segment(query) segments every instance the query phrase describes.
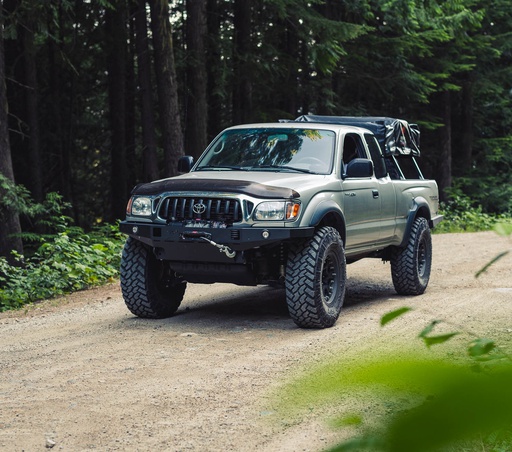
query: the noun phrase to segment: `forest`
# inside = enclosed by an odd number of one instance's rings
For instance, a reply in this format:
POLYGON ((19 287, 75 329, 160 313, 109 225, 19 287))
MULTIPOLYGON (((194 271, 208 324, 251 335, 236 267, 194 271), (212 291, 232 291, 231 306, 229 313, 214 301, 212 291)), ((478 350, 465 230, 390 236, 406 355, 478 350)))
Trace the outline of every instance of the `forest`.
POLYGON ((23 251, 23 234, 43 234, 49 228, 33 217, 59 199, 58 215, 86 231, 122 219, 131 188, 136 184, 177 174, 177 159, 184 154, 198 156, 210 140, 224 128, 236 124, 294 118, 302 114, 393 116, 417 123, 422 131, 422 169, 426 176, 437 180, 444 203, 459 201, 486 214, 512 214, 512 2, 506 0, 238 0, 2 0, 0 39, 0 217, 4 226, 0 236, 0 256, 23 251))
MULTIPOLYGON (((177 160, 184 155, 199 156, 210 140, 226 127, 237 124, 292 119, 304 114, 397 117, 419 125, 421 132, 421 166, 424 176, 437 180, 445 219, 436 230, 492 228, 500 218, 509 223, 498 225, 497 232, 512 239, 512 0, 0 0, 0 305, 0 312, 58 295, 117 280, 124 237, 116 222, 124 217, 130 190, 139 183, 177 175, 177 160)), ((423 450, 439 447, 438 439, 492 427, 492 434, 478 442, 479 451, 488 443, 503 441, 504 447, 491 450, 510 450, 510 395, 511 357, 489 339, 477 337, 470 326, 467 332, 472 340, 463 356, 445 352, 447 366, 438 360, 421 362, 399 350, 400 361, 394 362, 394 354, 383 354, 377 362, 369 355, 334 368, 316 364, 301 384, 308 392, 325 391, 318 399, 334 402, 329 387, 357 393, 357 384, 365 385, 364 394, 373 397, 369 411, 375 412, 375 395, 367 390, 374 382, 378 392, 385 386, 386 414, 375 421, 393 434, 392 440, 421 439, 423 450), (421 396, 401 392, 408 377, 421 396), (427 403, 410 407, 424 396, 427 403), (428 427, 438 422, 436 434, 428 427)), ((416 337, 428 347, 448 341, 460 332, 439 335, 431 330, 441 321, 435 319, 416 337)), ((373 436, 357 436, 344 450, 376 450, 373 436)), ((406 306, 381 317, 382 326, 411 310, 406 306)), ((316 404, 292 387, 294 409, 298 399, 307 401, 307 417, 316 404)), ((362 422, 363 415, 330 421, 352 426, 362 422)), ((420 450, 391 441, 389 450, 420 450)), ((494 257, 476 276, 484 272, 512 248, 494 257)), ((481 321, 477 310, 466 317, 481 321)))

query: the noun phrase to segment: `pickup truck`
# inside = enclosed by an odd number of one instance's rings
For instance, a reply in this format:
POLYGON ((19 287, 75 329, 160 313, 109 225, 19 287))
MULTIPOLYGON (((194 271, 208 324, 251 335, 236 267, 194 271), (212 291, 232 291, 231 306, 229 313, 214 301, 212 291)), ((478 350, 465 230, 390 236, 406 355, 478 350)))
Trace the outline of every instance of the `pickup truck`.
POLYGON ((430 277, 432 253, 431 230, 440 220, 437 182, 423 178, 416 159, 420 156, 418 127, 403 120, 383 117, 309 116, 272 123, 240 125, 221 131, 195 163, 190 155, 182 157, 178 164, 179 176, 138 185, 132 191, 120 230, 128 235, 122 254, 120 277, 124 301, 131 313, 144 318, 160 318, 172 316, 181 304, 188 283, 210 284, 217 282, 245 285, 279 285, 283 287, 290 316, 300 328, 325 328, 335 325, 344 301, 347 277, 346 265, 363 258, 379 258, 390 263, 393 285, 399 295, 420 295, 426 290, 430 277))

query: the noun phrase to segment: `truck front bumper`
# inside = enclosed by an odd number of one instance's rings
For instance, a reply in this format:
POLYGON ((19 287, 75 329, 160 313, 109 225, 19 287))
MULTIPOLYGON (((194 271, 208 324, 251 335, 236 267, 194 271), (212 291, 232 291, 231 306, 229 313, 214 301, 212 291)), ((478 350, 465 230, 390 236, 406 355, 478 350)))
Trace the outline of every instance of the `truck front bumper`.
POLYGON ((239 261, 221 248, 228 249, 238 255, 247 250, 274 244, 278 242, 294 239, 307 238, 314 235, 314 227, 281 227, 271 228, 249 227, 209 228, 195 228, 172 224, 166 225, 128 221, 121 221, 120 226, 120 231, 154 248, 155 255, 161 260, 200 262, 232 262, 239 261))

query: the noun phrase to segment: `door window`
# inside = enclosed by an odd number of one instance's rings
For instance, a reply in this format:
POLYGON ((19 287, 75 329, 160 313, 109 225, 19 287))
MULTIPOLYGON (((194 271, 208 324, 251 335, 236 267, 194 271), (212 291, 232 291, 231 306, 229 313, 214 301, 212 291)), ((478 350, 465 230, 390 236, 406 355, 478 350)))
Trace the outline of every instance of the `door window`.
POLYGON ((347 165, 350 161, 356 158, 367 158, 367 156, 363 145, 360 136, 356 134, 347 134, 344 139, 343 146, 343 153, 342 157, 343 167, 343 171, 345 174, 347 165))
POLYGON ((386 176, 387 172, 383 156, 379 145, 374 135, 369 134, 365 134, 364 136, 370 152, 371 158, 373 162, 375 175, 378 179, 386 176))

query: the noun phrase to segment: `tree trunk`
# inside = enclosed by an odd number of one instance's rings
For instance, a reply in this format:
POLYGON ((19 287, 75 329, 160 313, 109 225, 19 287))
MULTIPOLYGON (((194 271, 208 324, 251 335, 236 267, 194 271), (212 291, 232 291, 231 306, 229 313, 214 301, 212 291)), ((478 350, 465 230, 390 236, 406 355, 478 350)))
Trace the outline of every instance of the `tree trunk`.
POLYGON ((286 18, 279 18, 276 20, 277 30, 279 30, 277 43, 280 56, 283 62, 284 70, 283 78, 278 100, 277 109, 294 119, 298 116, 299 106, 299 81, 308 71, 299 71, 299 68, 306 68, 307 64, 303 65, 302 61, 304 57, 299 47, 300 43, 300 39, 297 32, 298 24, 295 17, 288 17, 286 18))
POLYGON ((158 101, 160 109, 160 123, 164 154, 165 176, 172 176, 177 174, 177 161, 183 154, 183 136, 179 109, 178 90, 173 50, 171 27, 169 19, 169 5, 168 0, 149 0, 151 12, 151 28, 153 35, 154 58, 158 96, 158 101))
MULTIPOLYGON (((317 90, 323 94, 318 99, 315 113, 322 115, 327 115, 336 114, 335 90, 334 89, 335 83, 333 73, 327 73, 322 71, 318 71, 316 83, 318 84, 317 90)), ((321 4, 316 7, 324 17, 334 22, 342 22, 343 3, 336 0, 326 0, 325 4, 321 4)), ((324 42, 327 38, 323 38, 324 42)))
POLYGON ((127 165, 127 183, 128 188, 134 187, 140 180, 140 166, 137 162, 137 111, 137 78, 135 64, 136 53, 135 34, 135 20, 133 15, 134 7, 130 0, 129 17, 127 27, 129 35, 127 43, 126 80, 126 91, 125 95, 126 103, 126 118, 125 122, 126 142, 126 161, 130 163, 127 165))
POLYGON ((109 105, 110 109, 111 147, 111 211, 110 221, 125 218, 125 208, 128 196, 126 152, 126 132, 125 128, 126 122, 126 80, 125 76, 126 62, 126 44, 127 40, 124 1, 117 1, 115 10, 108 9, 105 16, 106 24, 108 85, 109 105))
POLYGON ((222 71, 221 48, 220 50, 221 11, 217 0, 207 0, 207 33, 208 39, 206 44, 207 48, 207 90, 208 126, 207 135, 210 140, 220 132, 224 128, 223 113, 225 110, 223 101, 224 97, 225 84, 223 82, 222 71))
POLYGON ((155 129, 155 125, 151 78, 151 65, 150 52, 148 42, 148 36, 146 10, 146 0, 138 0, 137 10, 135 14, 136 44, 138 68, 138 78, 140 90, 140 94, 143 158, 143 181, 146 182, 158 179, 159 173, 157 155, 157 142, 155 129))
POLYGON ((250 35, 251 25, 251 0, 234 0, 234 39, 233 46, 233 97, 232 95, 233 110, 232 115, 233 123, 237 124, 249 122, 252 115, 252 88, 249 63, 251 60, 250 35))
MULTIPOLYGON (((3 17, 0 16, 0 173, 14 184, 14 178, 9 137, 9 131, 7 122, 8 116, 8 107, 6 94, 4 49, 3 42, 3 17)), ((3 206, 0 200, 0 218, 2 225, 2 231, 0 234, 0 256, 6 256, 11 262, 10 253, 13 250, 23 254, 23 247, 21 239, 12 236, 12 234, 19 234, 21 229, 18 212, 11 208, 3 206)), ((0 199, 4 199, 4 189, 0 184, 0 199)))
POLYGON ((65 53, 62 42, 62 36, 61 32, 64 26, 61 7, 59 7, 58 26, 55 24, 53 16, 48 21, 49 33, 57 39, 48 39, 47 43, 50 97, 52 101, 49 105, 52 119, 52 128, 49 135, 48 147, 57 157, 57 162, 55 170, 50 173, 51 180, 49 184, 51 191, 60 191, 66 201, 73 203, 71 184, 71 178, 70 147, 65 145, 65 128, 63 122, 64 117, 62 110, 64 97, 62 92, 64 84, 61 72, 63 66, 62 57, 65 53))
POLYGON ((38 89, 37 84, 36 51, 34 37, 35 20, 33 20, 31 11, 28 11, 23 24, 18 28, 22 38, 24 75, 26 120, 28 129, 28 157, 26 162, 29 174, 28 187, 31 191, 34 199, 40 203, 43 199, 43 180, 42 173, 43 169, 41 156, 40 143, 40 134, 38 118, 38 89))
POLYGON ((473 105, 473 76, 470 74, 466 80, 462 83, 461 100, 461 129, 460 147, 457 153, 457 176, 464 176, 471 169, 473 161, 473 105))
POLYGON ((437 172, 437 181, 439 188, 440 200, 444 202, 448 200, 447 188, 451 187, 452 183, 452 164, 451 121, 451 96, 450 91, 444 91, 441 95, 441 102, 443 126, 440 131, 440 154, 438 159, 437 172))
POLYGON ((187 154, 190 154, 197 158, 201 155, 207 144, 207 114, 206 91, 207 82, 205 45, 206 31, 206 0, 187 0, 187 7, 186 37, 187 47, 187 88, 186 131, 185 138, 187 154))

